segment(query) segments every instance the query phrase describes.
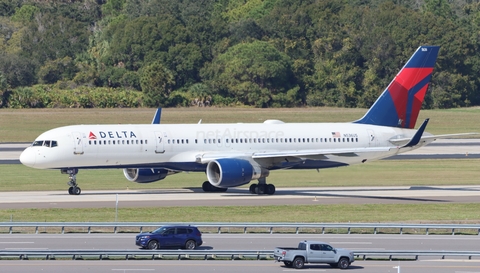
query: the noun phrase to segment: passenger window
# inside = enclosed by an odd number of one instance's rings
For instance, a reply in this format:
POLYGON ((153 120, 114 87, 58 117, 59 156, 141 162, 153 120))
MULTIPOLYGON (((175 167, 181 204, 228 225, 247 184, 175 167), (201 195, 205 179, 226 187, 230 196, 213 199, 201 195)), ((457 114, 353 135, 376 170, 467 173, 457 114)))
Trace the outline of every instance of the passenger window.
POLYGON ((320 245, 316 244, 311 244, 310 247, 311 250, 314 250, 319 251, 320 249, 320 245))
POLYGON ((322 245, 322 246, 321 250, 326 251, 332 251, 333 249, 334 248, 329 245, 322 245))
POLYGON ((187 234, 187 229, 185 228, 177 228, 177 234, 187 234))
POLYGON ((175 234, 175 229, 174 228, 170 228, 170 229, 165 230, 163 234, 166 235, 170 235, 175 234))

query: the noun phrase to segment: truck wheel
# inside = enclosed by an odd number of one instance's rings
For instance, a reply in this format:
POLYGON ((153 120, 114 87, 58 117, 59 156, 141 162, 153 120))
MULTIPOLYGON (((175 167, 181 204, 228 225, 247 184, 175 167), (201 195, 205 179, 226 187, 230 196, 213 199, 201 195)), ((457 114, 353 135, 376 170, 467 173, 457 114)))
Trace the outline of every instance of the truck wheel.
POLYGON ((293 263, 292 265, 292 262, 288 261, 284 261, 284 265, 287 267, 292 267, 293 263))
POLYGON ((348 268, 350 264, 348 259, 344 257, 340 259, 338 263, 338 267, 341 269, 346 269, 348 268))
POLYGON ((303 257, 296 257, 293 261, 293 265, 296 269, 300 269, 303 268, 304 264, 304 260, 303 257))

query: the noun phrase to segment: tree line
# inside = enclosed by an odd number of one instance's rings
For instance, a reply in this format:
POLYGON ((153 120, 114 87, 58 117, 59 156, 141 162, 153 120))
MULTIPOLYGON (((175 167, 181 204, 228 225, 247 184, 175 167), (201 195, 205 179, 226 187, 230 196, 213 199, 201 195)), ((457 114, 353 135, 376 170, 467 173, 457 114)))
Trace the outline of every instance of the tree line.
POLYGON ((258 107, 332 106, 343 107, 369 107, 419 45, 440 45, 441 49, 427 98, 425 108, 448 108, 480 105, 480 58, 479 49, 480 27, 480 0, 173 0, 0 0, 0 107, 22 108, 29 107, 118 107, 227 106, 242 105, 258 107))

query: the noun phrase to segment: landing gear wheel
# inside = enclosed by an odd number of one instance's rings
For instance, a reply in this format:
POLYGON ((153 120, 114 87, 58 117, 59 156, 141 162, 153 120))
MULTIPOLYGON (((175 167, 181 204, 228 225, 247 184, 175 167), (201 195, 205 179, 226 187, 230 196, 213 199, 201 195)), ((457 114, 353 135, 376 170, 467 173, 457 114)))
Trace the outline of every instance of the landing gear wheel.
POLYGON ((204 181, 206 182, 203 182, 202 186, 202 190, 205 192, 209 192, 213 191, 211 189, 211 185, 208 181, 204 181))
POLYGON ((81 190, 76 182, 76 174, 78 173, 78 169, 62 169, 61 172, 63 174, 68 174, 69 176, 69 180, 67 184, 70 186, 68 190, 68 193, 71 195, 80 195, 81 191, 81 190))
POLYGON ((249 188, 249 192, 252 194, 255 194, 257 189, 257 184, 251 184, 249 188))
POLYGON ((75 195, 80 195, 81 191, 82 190, 78 187, 73 187, 72 194, 75 195))
POLYGON ((274 185, 272 184, 267 184, 266 187, 267 185, 266 190, 266 194, 271 195, 273 195, 274 194, 276 190, 274 185))
POLYGON ((225 192, 229 189, 227 188, 222 188, 214 186, 208 181, 204 181, 202 185, 202 188, 204 192, 225 192))
POLYGON ((266 189, 266 185, 264 184, 260 184, 257 186, 256 193, 259 194, 265 194, 266 189))

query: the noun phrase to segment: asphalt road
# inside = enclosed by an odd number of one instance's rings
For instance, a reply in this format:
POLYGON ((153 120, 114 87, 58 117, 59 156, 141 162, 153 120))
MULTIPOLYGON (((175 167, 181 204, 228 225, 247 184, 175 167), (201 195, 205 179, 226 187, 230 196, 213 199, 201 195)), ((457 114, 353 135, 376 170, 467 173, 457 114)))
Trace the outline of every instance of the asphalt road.
MULTIPOLYGON (((341 235, 329 234, 325 235, 315 234, 203 234, 205 244, 202 248, 251 250, 272 249, 276 246, 296 246, 300 240, 312 239, 330 242, 333 246, 354 250, 377 250, 381 249, 398 250, 480 250, 480 236, 474 235, 379 235, 341 235)), ((271 260, 263 261, 251 261, 157 260, 101 261, 76 261, 64 260, 60 261, 32 260, 25 261, 1 260, 0 265, 3 272, 113 272, 117 271, 124 272, 170 272, 174 271, 183 272, 193 271, 198 272, 258 272, 264 273, 275 272, 295 271, 271 260)), ((73 249, 136 249, 134 242, 134 234, 2 234, 0 238, 0 249, 73 249)), ((450 258, 426 257, 416 261, 401 260, 397 261, 355 261, 350 269, 354 272, 398 272, 395 266, 400 266, 402 272, 418 273, 431 272, 437 272, 476 273, 480 272, 480 259, 469 260, 465 257, 450 258)), ((326 265, 312 265, 301 271, 332 272, 338 272, 339 269, 333 269, 326 265)))

